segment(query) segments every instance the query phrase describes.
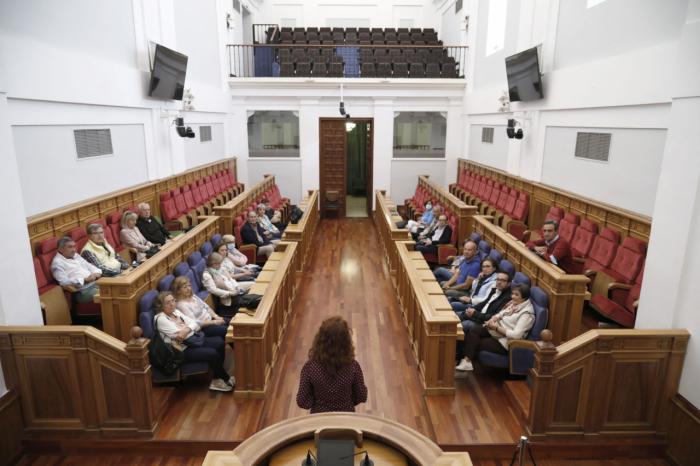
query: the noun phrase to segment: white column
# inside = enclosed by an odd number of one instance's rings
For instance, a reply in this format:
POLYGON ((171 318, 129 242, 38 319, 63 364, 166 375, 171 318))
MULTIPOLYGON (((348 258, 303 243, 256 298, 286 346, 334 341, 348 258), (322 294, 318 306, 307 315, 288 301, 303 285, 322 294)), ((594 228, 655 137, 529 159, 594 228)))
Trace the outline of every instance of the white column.
MULTIPOLYGON (((390 195, 391 192, 391 174, 393 153, 394 111, 394 103, 392 99, 388 98, 377 98, 374 100, 373 163, 373 190, 380 189, 386 189, 390 195)), ((374 192, 368 194, 374 201, 374 192)))
POLYGON ((700 278, 700 154, 694 136, 700 123, 700 82, 696 79, 700 72, 700 56, 697 52, 697 46, 700 42, 700 0, 692 0, 689 5, 687 16, 678 49, 678 59, 675 72, 676 82, 671 83, 673 94, 670 122, 655 202, 651 235, 640 302, 635 326, 642 329, 687 328, 694 337, 690 339, 679 390, 681 394, 696 406, 700 406, 700 348, 697 338, 700 334, 700 315, 698 311, 696 288, 700 278))
MULTIPOLYGON (((0 196, 5 202, 0 203, 0 236, 3 240, 3 252, 0 256, 0 325, 42 325, 42 320, 36 278, 34 272, 28 232, 18 169, 10 124, 6 93, 0 91, 0 151, 3 155, 3 166, 0 172, 0 196)), ((4 382, 0 387, 0 393, 4 387, 4 382)), ((50 189, 45 193, 50 196, 50 189)))
POLYGON ((453 98, 449 100, 446 122, 445 161, 445 178, 447 184, 457 181, 457 168, 458 160, 465 153, 464 138, 464 133, 468 133, 466 124, 462 117, 462 98, 453 98))
POLYGON ((299 137, 301 164, 302 193, 312 189, 319 189, 320 184, 319 159, 320 150, 319 141, 319 137, 320 99, 303 99, 300 101, 299 116, 299 137))

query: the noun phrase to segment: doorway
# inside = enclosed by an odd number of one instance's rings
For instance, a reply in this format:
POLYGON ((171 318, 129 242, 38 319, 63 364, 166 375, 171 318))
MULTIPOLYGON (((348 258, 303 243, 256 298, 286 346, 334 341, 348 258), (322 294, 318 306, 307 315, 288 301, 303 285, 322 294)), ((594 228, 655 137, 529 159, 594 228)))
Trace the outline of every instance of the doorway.
POLYGON ((320 149, 319 154, 321 213, 323 218, 366 217, 371 216, 373 177, 372 179, 373 156, 372 150, 373 142, 373 119, 321 118, 320 123, 320 149))

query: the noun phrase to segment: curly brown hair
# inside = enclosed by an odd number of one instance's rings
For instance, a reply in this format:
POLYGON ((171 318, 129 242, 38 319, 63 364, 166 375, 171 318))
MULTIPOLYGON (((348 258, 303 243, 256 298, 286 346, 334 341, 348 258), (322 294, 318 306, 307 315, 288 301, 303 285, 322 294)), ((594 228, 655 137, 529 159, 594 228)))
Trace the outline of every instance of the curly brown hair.
POLYGON ((321 325, 315 337, 311 348, 308 355, 309 359, 318 362, 330 372, 335 373, 343 367, 351 363, 355 358, 355 351, 351 336, 350 328, 345 320, 339 316, 334 316, 324 320, 321 325))

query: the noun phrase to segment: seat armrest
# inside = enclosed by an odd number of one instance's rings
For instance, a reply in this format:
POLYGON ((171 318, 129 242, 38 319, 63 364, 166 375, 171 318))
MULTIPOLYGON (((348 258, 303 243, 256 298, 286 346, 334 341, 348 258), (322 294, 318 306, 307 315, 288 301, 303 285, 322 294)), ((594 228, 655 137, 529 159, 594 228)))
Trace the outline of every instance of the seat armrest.
POLYGON ((597 273, 597 271, 590 269, 586 269, 588 270, 584 270, 583 274, 588 277, 590 278, 595 277, 595 276, 597 273))
POLYGON ((454 257, 457 253, 457 249, 454 245, 440 244, 438 247, 438 264, 443 265, 448 264, 448 257, 454 257))
POLYGON ((514 340, 509 342, 509 348, 508 352, 509 362, 509 370, 511 374, 526 375, 533 366, 534 362, 534 355, 537 348, 536 342, 529 340, 514 340))
POLYGON ((613 282, 608 284, 608 292, 609 292, 613 290, 629 290, 634 286, 631 284, 626 284, 617 282, 613 282))
POLYGON ((573 256, 573 261, 577 263, 581 263, 581 264, 585 263, 585 258, 583 257, 573 256))
POLYGON ((239 251, 244 254, 247 258, 249 264, 256 264, 257 254, 256 255, 257 250, 257 246, 252 244, 243 244, 238 247, 239 251))

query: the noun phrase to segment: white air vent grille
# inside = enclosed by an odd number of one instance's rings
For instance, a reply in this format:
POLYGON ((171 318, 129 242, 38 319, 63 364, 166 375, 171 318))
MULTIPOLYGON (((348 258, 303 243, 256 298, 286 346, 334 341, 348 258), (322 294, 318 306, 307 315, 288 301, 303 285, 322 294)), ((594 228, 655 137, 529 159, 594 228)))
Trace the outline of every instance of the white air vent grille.
POLYGON ((79 130, 74 130, 74 134, 78 159, 83 159, 93 157, 113 154, 113 150, 110 129, 81 129, 79 130))
POLYGON ((463 5, 463 0, 457 0, 455 3, 455 13, 457 13, 462 9, 463 5))
POLYGON ((200 141, 203 142, 211 141, 212 137, 211 126, 201 126, 199 127, 200 137, 200 141))
POLYGON ((611 138, 611 133, 602 133, 578 132, 577 137, 575 151, 575 157, 599 161, 603 161, 607 162, 609 159, 609 154, 611 138))
POLYGON ((482 132, 481 141, 484 143, 493 143, 494 132, 494 128, 492 127, 484 127, 482 128, 482 132))

